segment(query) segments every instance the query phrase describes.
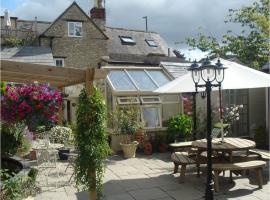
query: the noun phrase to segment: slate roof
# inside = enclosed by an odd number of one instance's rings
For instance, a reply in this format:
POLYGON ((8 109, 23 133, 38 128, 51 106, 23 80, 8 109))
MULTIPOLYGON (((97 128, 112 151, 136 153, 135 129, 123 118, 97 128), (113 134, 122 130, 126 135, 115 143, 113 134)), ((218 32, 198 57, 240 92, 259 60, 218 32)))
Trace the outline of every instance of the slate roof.
MULTIPOLYGON (((20 29, 25 30, 30 30, 35 31, 35 21, 33 20, 17 20, 17 29, 22 30, 20 29)), ((51 22, 41 21, 37 21, 37 32, 39 36, 41 34, 50 26, 51 22)))
POLYGON ((107 49, 110 60, 110 62, 122 62, 135 63, 154 64, 158 64, 162 61, 166 61, 177 62, 183 61, 182 59, 175 57, 171 57, 173 56, 168 57, 168 46, 164 39, 156 32, 149 32, 138 30, 134 30, 119 28, 106 27, 106 35, 109 37, 107 49), (130 45, 122 44, 121 40, 119 36, 125 36, 132 37, 136 44, 130 45), (153 40, 158 47, 152 47, 147 44, 146 40, 153 40))
POLYGON ((166 71, 174 77, 172 78, 177 78, 187 73, 187 68, 189 68, 191 64, 192 63, 185 62, 187 63, 182 62, 184 63, 168 62, 161 62, 160 66, 164 68, 165 72, 166 71))
POLYGON ((54 63, 51 49, 49 48, 40 47, 36 46, 24 46, 20 47, 2 47, 1 50, 1 60, 9 60, 18 62, 33 63, 37 64, 54 65, 54 63))

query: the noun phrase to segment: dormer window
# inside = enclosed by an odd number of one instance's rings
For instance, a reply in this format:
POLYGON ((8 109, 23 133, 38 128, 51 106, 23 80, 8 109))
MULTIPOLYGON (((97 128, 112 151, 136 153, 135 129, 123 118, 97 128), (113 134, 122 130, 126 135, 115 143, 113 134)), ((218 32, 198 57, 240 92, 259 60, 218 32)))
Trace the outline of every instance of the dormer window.
POLYGON ((82 22, 68 22, 68 36, 71 37, 82 37, 82 22))
POLYGON ((146 43, 151 47, 157 47, 157 45, 154 40, 151 40, 145 39, 146 43))
POLYGON ((137 43, 135 41, 132 37, 128 36, 119 36, 120 40, 121 40, 122 44, 127 45, 133 45, 137 43))

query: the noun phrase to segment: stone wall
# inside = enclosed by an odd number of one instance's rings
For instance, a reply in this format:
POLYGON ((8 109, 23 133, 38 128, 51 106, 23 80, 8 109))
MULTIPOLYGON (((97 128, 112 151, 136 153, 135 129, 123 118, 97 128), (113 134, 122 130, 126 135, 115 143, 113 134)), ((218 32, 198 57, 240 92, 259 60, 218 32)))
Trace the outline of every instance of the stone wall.
POLYGON ((90 67, 91 68, 97 68, 100 61, 101 57, 107 55, 107 47, 106 49, 107 38, 88 17, 83 12, 77 5, 73 3, 51 26, 43 35, 40 39, 40 45, 48 47, 48 45, 51 46, 53 55, 55 57, 63 57, 65 60, 65 67, 84 68, 90 67), (68 37, 68 21, 75 21, 82 22, 82 37, 68 37), (48 39, 52 41, 48 42, 48 39))

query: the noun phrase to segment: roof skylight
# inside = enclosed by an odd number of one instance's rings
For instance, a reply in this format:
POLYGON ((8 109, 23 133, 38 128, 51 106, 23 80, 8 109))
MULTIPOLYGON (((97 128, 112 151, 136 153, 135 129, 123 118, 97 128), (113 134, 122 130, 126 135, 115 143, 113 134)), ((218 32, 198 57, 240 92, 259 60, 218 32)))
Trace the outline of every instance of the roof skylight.
POLYGON ((121 40, 122 44, 131 45, 137 44, 136 43, 135 41, 132 37, 128 36, 119 36, 120 40, 121 40))
POLYGON ((151 47, 157 47, 157 45, 154 40, 151 40, 145 39, 146 43, 151 47))

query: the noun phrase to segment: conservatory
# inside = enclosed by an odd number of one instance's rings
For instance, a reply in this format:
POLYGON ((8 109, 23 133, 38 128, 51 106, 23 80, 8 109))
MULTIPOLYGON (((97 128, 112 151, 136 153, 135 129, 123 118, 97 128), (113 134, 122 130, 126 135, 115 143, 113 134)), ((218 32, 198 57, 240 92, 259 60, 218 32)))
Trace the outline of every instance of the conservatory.
POLYGON ((117 106, 123 107, 126 106, 138 106, 140 111, 139 119, 142 123, 146 131, 152 131, 165 130, 166 122, 170 117, 175 115, 181 112, 182 108, 181 100, 179 94, 162 95, 152 92, 156 89, 164 85, 169 82, 173 79, 171 75, 165 71, 160 67, 156 67, 146 66, 142 67, 130 66, 122 67, 124 66, 106 66, 105 68, 109 70, 109 73, 106 80, 106 97, 108 109, 109 113, 116 110, 117 106))

